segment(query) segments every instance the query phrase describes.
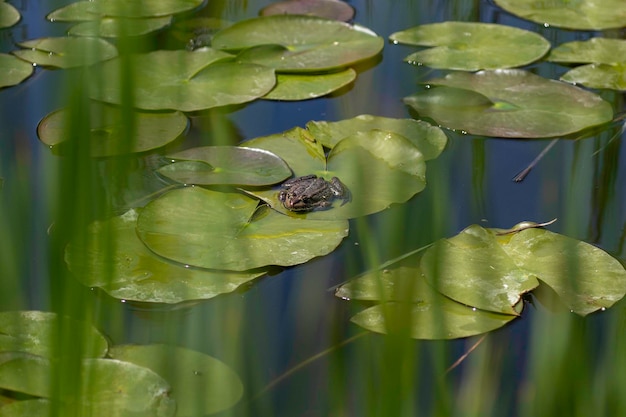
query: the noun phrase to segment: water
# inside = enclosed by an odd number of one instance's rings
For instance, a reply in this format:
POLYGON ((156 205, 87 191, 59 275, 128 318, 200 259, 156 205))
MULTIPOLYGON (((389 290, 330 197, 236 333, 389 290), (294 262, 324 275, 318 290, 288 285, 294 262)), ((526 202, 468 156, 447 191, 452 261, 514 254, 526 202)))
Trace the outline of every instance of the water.
MULTIPOLYGON (((428 187, 410 202, 351 223, 351 234, 334 254, 260 279, 240 291, 192 306, 152 309, 99 295, 97 291, 83 290, 95 308, 97 322, 114 343, 173 343, 214 355, 235 368, 247 385, 247 396, 252 397, 288 369, 361 332, 347 320, 361 307, 356 303, 335 298, 331 288, 379 262, 456 233, 471 224, 507 228, 525 220, 541 222, 559 218, 549 229, 596 244, 623 260, 626 217, 624 207, 626 152, 621 145, 624 131, 611 140, 611 133, 580 141, 560 141, 522 183, 511 179, 542 151, 549 141, 487 139, 448 131, 449 143, 441 157, 427 164, 428 187)), ((0 295, 2 309, 49 309, 50 284, 48 278, 48 232, 52 219, 50 204, 59 198, 54 174, 59 160, 35 137, 38 120, 62 106, 64 99, 62 87, 63 71, 37 69, 35 75, 21 85, 0 91, 1 115, 0 176, 5 179, 2 194, 12 201, 1 225, 12 241, 1 246, 4 261, 22 281, 0 295)), ((410 415, 405 407, 431 411, 447 409, 443 404, 451 399, 437 390, 430 377, 441 374, 441 363, 450 365, 475 341, 411 343, 400 356, 415 373, 406 380, 421 388, 414 398, 418 405, 406 406, 399 394, 410 394, 410 388, 391 386, 404 383, 394 377, 393 342, 380 335, 368 335, 328 354, 240 407, 234 415, 327 415, 331 409, 347 415, 376 415, 371 396, 390 396, 403 414, 410 415)), ((225 116, 240 141, 284 131, 312 120, 337 120, 363 114, 405 118, 409 115, 400 98, 415 92, 418 84, 443 72, 401 62, 414 48, 387 43, 382 61, 360 73, 354 87, 338 97, 291 103, 257 101, 225 116)), ((445 1, 413 2, 396 0, 392 6, 384 2, 354 1, 357 22, 383 36, 420 24, 451 20, 474 20, 511 25, 538 32, 555 44, 588 37, 591 33, 564 31, 520 20, 486 2, 445 1)), ((484 348, 500 360, 495 378, 503 378, 498 398, 492 400, 499 415, 517 415, 533 379, 527 363, 535 340, 531 332, 533 323, 555 315, 540 305, 527 308, 523 318, 493 333, 484 348)), ((62 26, 42 21, 50 6, 42 2, 17 3, 24 18, 17 27, 0 31, 2 53, 14 49, 17 41, 62 34, 62 26)), ((623 304, 589 319, 575 319, 575 325, 596 334, 594 351, 601 352, 606 338, 606 316, 623 310, 623 304)), ((473 374, 477 385, 482 381, 476 368, 462 365, 450 372, 448 381, 464 404, 472 402, 463 395, 463 386, 473 374)), ((224 17, 235 21, 252 16, 269 2, 257 0, 228 6, 224 17)), ((208 119, 194 117, 186 144, 210 144, 208 119)), ((543 76, 557 78, 566 68, 542 63, 529 67, 543 76)), ((624 108, 622 95, 604 91, 603 96, 624 108)), ((477 360, 490 361, 477 352, 477 360)))

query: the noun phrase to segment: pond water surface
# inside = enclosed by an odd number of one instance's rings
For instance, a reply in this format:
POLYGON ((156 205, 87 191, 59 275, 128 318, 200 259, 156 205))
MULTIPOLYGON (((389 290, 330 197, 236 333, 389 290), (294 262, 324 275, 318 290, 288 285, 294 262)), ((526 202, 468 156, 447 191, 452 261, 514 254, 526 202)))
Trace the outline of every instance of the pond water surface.
MULTIPOLYGON (((528 367, 529 356, 546 330, 536 323, 549 322, 556 316, 540 304, 528 305, 522 318, 492 333, 483 347, 476 348, 475 359, 447 374, 440 390, 441 366, 450 365, 477 340, 399 343, 376 334, 363 335, 302 368, 266 391, 265 387, 291 368, 363 331, 348 320, 361 306, 335 297, 332 288, 378 263, 455 234, 471 224, 507 228, 526 220, 541 222, 559 218, 549 229, 599 246, 619 259, 625 259, 626 152, 620 143, 625 134, 614 129, 580 141, 560 141, 522 183, 511 180, 547 146, 549 140, 516 140, 478 137, 447 131, 449 142, 441 157, 427 164, 428 186, 407 203, 351 223, 350 235, 333 254, 264 277, 238 291, 193 305, 173 308, 132 305, 85 288, 81 295, 89 298, 97 324, 114 343, 173 343, 210 354, 232 366, 245 383, 244 399, 236 409, 224 411, 224 415, 322 416, 333 415, 524 415, 534 390, 542 387, 528 367), (471 386, 485 384, 496 391, 475 395, 490 397, 482 407, 491 414, 454 414, 457 406, 469 411, 472 404, 471 386)), ((65 103, 63 70, 36 69, 34 76, 17 86, 0 90, 0 177, 4 178, 2 225, 5 235, 0 259, 20 281, 1 290, 0 309, 50 309, 53 281, 49 276, 48 229, 54 217, 53 203, 64 196, 56 171, 59 159, 36 138, 36 126, 42 118, 65 103)), ((255 101, 229 113, 214 112, 206 117, 192 117, 190 129, 180 148, 214 144, 214 132, 223 126, 231 132, 231 144, 301 126, 311 120, 338 120, 364 114, 403 118, 411 115, 401 98, 417 91, 419 83, 444 72, 401 62, 414 48, 386 43, 381 60, 360 72, 354 85, 336 96, 300 102, 255 101)), ((376 2, 363 0, 349 2, 356 10, 355 21, 387 39, 391 33, 424 23, 454 20, 499 23, 539 32, 554 45, 593 36, 593 32, 559 30, 519 19, 486 1, 412 1, 376 2)), ((595 363, 618 328, 610 326, 612 317, 624 316, 623 301, 608 311, 567 322, 572 333, 588 344, 575 359, 595 363)), ((55 7, 47 2, 23 2, 17 6, 24 18, 16 27, 0 31, 1 53, 15 49, 15 41, 62 34, 64 26, 46 22, 43 16, 55 7)), ((255 16, 269 1, 230 1, 220 17, 235 21, 255 16)), ((147 170, 154 155, 146 156, 129 182, 135 187, 158 188, 162 184, 147 170)), ((526 69, 549 78, 558 78, 567 68, 540 62, 526 69)), ((599 93, 619 111, 624 111, 624 94, 606 91, 599 93)), ((203 16, 220 7, 213 3, 197 13, 203 16)), ((141 193, 129 192, 128 201, 141 193)))

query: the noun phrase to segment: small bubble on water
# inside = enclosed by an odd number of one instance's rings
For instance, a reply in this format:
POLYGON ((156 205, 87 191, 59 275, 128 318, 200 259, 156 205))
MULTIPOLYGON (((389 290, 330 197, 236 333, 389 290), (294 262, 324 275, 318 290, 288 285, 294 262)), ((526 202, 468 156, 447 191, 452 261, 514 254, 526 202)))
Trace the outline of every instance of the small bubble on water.
POLYGON ((545 23, 542 25, 546 28, 549 28, 550 26, 550 24, 549 23, 545 23))
POLYGON ((354 242, 355 247, 356 246, 359 246, 359 242, 354 242))
POLYGON ((430 89, 432 86, 429 84, 427 84, 423 87, 426 89, 430 89))
POLYGON ((606 309, 607 308, 603 307, 602 306, 601 311, 606 311, 606 309))
POLYGON ((463 135, 467 135, 469 133, 466 131, 462 130, 459 132, 463 135))
POLYGON ((190 268, 190 265, 186 264, 185 263, 184 268, 190 268))
POLYGON ((472 311, 476 312, 474 311, 477 311, 477 309, 478 308, 474 307, 473 306, 472 311))
POLYGON ((121 299, 120 302, 122 303, 126 303, 126 300, 125 299, 121 299))
POLYGON ((394 45, 398 45, 400 43, 396 40, 392 40, 392 42, 394 45))

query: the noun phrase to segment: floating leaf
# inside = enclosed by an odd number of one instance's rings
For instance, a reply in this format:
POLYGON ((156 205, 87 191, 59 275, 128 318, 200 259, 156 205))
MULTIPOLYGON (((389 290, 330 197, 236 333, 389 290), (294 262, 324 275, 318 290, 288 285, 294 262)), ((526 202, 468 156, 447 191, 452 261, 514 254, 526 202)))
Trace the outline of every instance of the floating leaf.
POLYGON ((91 0, 74 2, 55 10, 48 15, 47 19, 53 21, 81 21, 96 20, 106 16, 130 17, 133 18, 166 16, 194 9, 202 4, 202 0, 91 0))
POLYGON ((327 95, 353 82, 356 78, 356 71, 350 68, 346 70, 338 72, 319 74, 276 74, 276 87, 263 97, 265 99, 291 101, 311 99, 327 95))
POLYGON ((590 88, 606 89, 610 89, 622 91, 626 91, 626 63, 609 65, 605 64, 593 64, 583 65, 573 69, 564 74, 560 79, 567 82, 584 85, 590 88))
POLYGON ((593 38, 587 41, 577 41, 565 43, 554 49, 547 59, 554 62, 573 63, 592 63, 587 65, 580 66, 569 71, 562 76, 560 80, 584 85, 591 88, 605 88, 619 90, 626 90, 626 40, 605 38, 593 38))
POLYGON ((243 394, 243 386, 241 380, 233 370, 222 362, 212 357, 199 352, 179 347, 163 345, 123 345, 113 347, 110 353, 111 357, 148 368, 163 377, 172 387, 171 395, 177 404, 176 417, 190 417, 211 414, 230 408, 237 403, 243 394))
POLYGON ((620 262, 602 250, 585 242, 554 233, 544 229, 530 228, 510 235, 510 239, 499 239, 499 243, 520 268, 526 269, 553 289, 565 305, 572 311, 583 316, 600 309, 611 307, 616 302, 623 298, 626 293, 626 271, 620 262))
POLYGON ((341 22, 309 16, 287 15, 275 15, 241 21, 215 34, 212 41, 213 48, 231 51, 244 51, 238 56, 238 60, 255 63, 275 68, 279 72, 318 72, 344 68, 377 55, 383 49, 383 40, 366 29, 349 25, 341 22))
POLYGON ((442 125, 452 129, 459 129, 477 135, 517 138, 537 138, 566 135, 596 125, 611 121, 613 112, 610 104, 597 95, 565 83, 547 79, 522 70, 509 69, 505 70, 483 71, 474 74, 464 73, 454 73, 442 78, 429 81, 428 83, 439 87, 403 98, 405 102, 423 116, 430 117, 442 125))
POLYGON ((104 18, 97 20, 79 23, 71 27, 68 32, 69 35, 78 36, 99 36, 113 38, 121 36, 137 36, 147 34, 163 28, 169 25, 172 20, 172 16, 162 16, 164 17, 142 18, 129 19, 119 18, 104 18))
MULTIPOLYGON (((0 313, 0 352, 7 351, 18 351, 46 357, 51 357, 54 351, 53 344, 58 319, 56 313, 37 311, 5 311, 0 313)), ((84 357, 101 357, 105 355, 108 347, 108 343, 101 333, 91 325, 66 318, 64 325, 68 327, 73 334, 80 334, 84 336, 82 353, 84 357)))
POLYGON ((354 8, 345 2, 337 0, 288 0, 273 3, 263 8, 260 12, 261 16, 292 14, 314 16, 348 22, 354 17, 354 8))
POLYGON ((99 287, 115 298, 145 302, 168 303, 172 304, 190 300, 207 299, 225 293, 232 292, 241 285, 264 274, 264 272, 238 273, 226 271, 204 270, 193 268, 186 268, 182 265, 170 263, 156 256, 145 247, 136 235, 136 221, 138 214, 135 210, 131 210, 123 215, 103 221, 98 221, 89 225, 86 243, 71 242, 66 249, 65 259, 69 268, 80 282, 91 287, 99 287), (109 248, 105 243, 108 239, 116 244, 109 248))
POLYGON ((360 115, 353 118, 335 122, 319 121, 311 121, 306 124, 306 128, 314 138, 327 148, 332 148, 342 139, 358 132, 367 132, 373 130, 389 131, 405 137, 419 149, 426 161, 438 157, 445 147, 447 140, 445 133, 440 129, 422 121, 411 119, 402 119, 365 115, 360 115))
POLYGON ((336 247, 348 233, 348 221, 313 221, 283 216, 271 210, 261 210, 255 214, 258 201, 240 194, 216 192, 195 187, 189 187, 171 191, 148 204, 140 214, 137 225, 138 234, 144 243, 155 253, 181 263, 200 267, 239 271, 243 271, 268 265, 279 265, 286 266, 300 264, 318 256, 326 255, 336 247))
MULTIPOLYGON (((188 121, 184 114, 176 112, 151 113, 135 111, 132 115, 134 122, 132 133, 132 137, 128 138, 130 130, 123 122, 130 114, 123 115, 121 108, 92 101, 90 105, 90 135, 84 139, 90 140, 89 150, 92 156, 97 157, 110 156, 131 153, 143 152, 161 147, 177 139, 187 129, 188 121)), ((69 109, 63 109, 48 114, 39 124, 37 131, 40 141, 51 147, 62 145, 68 137, 68 122, 72 115, 69 109)))
POLYGON ((26 49, 12 51, 13 54, 24 60, 37 65, 62 68, 68 68, 80 66, 88 66, 100 61, 104 61, 117 56, 117 51, 116 47, 101 38, 89 37, 57 37, 55 38, 44 38, 31 40, 18 43, 18 45, 26 49))
POLYGON ((521 223, 511 230, 485 229, 476 225, 470 226, 456 236, 438 241, 426 251, 421 261, 421 267, 429 283, 444 295, 464 304, 488 310, 515 314, 508 308, 517 305, 520 295, 538 287, 537 278, 552 288, 573 312, 583 315, 611 306, 626 294, 626 271, 620 263, 602 250, 586 243, 538 228, 536 224, 521 223))
POLYGON ((582 30, 600 30, 624 27, 626 23, 626 3, 622 0, 592 0, 558 1, 514 0, 495 0, 496 4, 506 10, 520 17, 542 24, 559 27, 582 30))
POLYGON ((245 185, 257 186, 274 184, 284 180, 291 175, 291 171, 285 162, 273 153, 263 150, 243 147, 223 146, 206 146, 189 149, 166 156, 178 161, 158 169, 159 173, 175 181, 185 184, 199 184, 203 185, 222 184, 245 185))
POLYGON ((12 55, 4 54, 0 54, 0 88, 18 84, 31 75, 33 71, 33 65, 12 55))
POLYGON ((520 302, 521 295, 537 287, 539 283, 531 272, 517 266, 513 259, 498 244, 494 233, 475 224, 467 228, 454 237, 437 241, 426 251, 421 260, 421 267, 429 283, 439 291, 457 302, 484 310, 507 314, 516 314, 514 306, 520 302))
POLYGON ((8 3, 4 1, 0 1, 0 28, 6 28, 12 26, 18 22, 21 17, 19 11, 15 7, 8 3))
MULTIPOLYGON (((82 392, 76 407, 80 415, 87 415, 96 417, 105 416, 174 416, 176 408, 175 402, 169 396, 170 387, 164 379, 149 369, 127 362, 110 359, 87 359, 82 361, 81 374, 81 382, 82 392)), ((0 357, 0 387, 10 390, 47 398, 51 395, 52 368, 49 360, 32 355, 11 353, 2 353, 0 357)))
POLYGON ((371 300, 404 301, 404 303, 396 302, 388 302, 376 305, 356 314, 350 321, 368 330, 380 333, 387 333, 391 329, 408 326, 410 337, 418 339, 452 339, 472 336, 494 330, 513 320, 516 316, 483 311, 460 304, 440 294, 427 284, 419 268, 400 267, 388 270, 382 273, 370 272, 340 287, 336 294, 338 297, 371 300), (401 289, 411 288, 411 295, 402 294, 401 289), (386 294, 380 294, 379 289, 383 289, 386 294))
POLYGON ((544 38, 538 34, 517 28, 503 25, 496 24, 469 22, 445 22, 418 26, 390 35, 390 39, 396 43, 412 45, 428 46, 432 48, 409 55, 405 61, 435 68, 469 71, 476 71, 482 69, 492 69, 516 67, 526 65, 540 59, 550 48, 550 43, 544 38))
MULTIPOLYGON (((264 95, 272 89, 275 83, 274 70, 260 65, 238 63, 228 59, 232 55, 207 48, 192 51, 174 50, 162 50, 133 56, 130 64, 133 69, 133 81, 135 105, 140 108, 149 110, 172 109, 184 111, 196 111, 221 106, 244 103, 255 99, 264 95)), ((93 99, 119 104, 122 96, 119 58, 102 64, 101 69, 104 80, 92 89, 90 94, 93 99)))
POLYGON ((247 192, 264 200, 276 210, 290 216, 311 219, 345 219, 366 215, 386 209, 391 203, 403 203, 425 187, 425 163, 421 152, 407 139, 395 133, 375 130, 367 132, 357 132, 339 141, 325 160, 322 146, 307 132, 299 127, 284 133, 256 139, 246 142, 246 146, 257 147, 275 152, 287 162, 294 172, 295 177, 314 174, 329 180, 336 176, 349 190, 351 201, 343 204, 337 200, 331 209, 304 213, 295 213, 288 211, 278 199, 279 190, 256 190, 247 192))

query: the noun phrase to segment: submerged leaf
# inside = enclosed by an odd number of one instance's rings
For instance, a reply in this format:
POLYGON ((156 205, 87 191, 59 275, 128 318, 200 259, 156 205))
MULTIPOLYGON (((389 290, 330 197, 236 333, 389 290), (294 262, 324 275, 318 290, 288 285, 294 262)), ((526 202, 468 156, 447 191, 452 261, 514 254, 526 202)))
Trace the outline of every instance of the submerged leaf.
POLYGON ((550 48, 550 43, 540 35, 532 32, 509 26, 496 24, 471 22, 447 22, 421 25, 390 35, 390 39, 396 43, 433 47, 413 54, 405 58, 406 62, 437 68, 470 71, 485 69, 509 68, 526 65, 540 59, 550 48))
POLYGON ((172 191, 149 203, 140 214, 137 225, 138 235, 151 250, 161 256, 184 264, 207 268, 242 271, 269 265, 289 266, 305 262, 315 257, 325 255, 333 251, 348 233, 348 222, 344 220, 324 222, 291 218, 269 210, 262 210, 253 216, 257 208, 257 201, 241 194, 216 192, 195 187, 189 187, 172 191))
POLYGON ((540 138, 566 135, 583 129, 611 121, 613 112, 610 104, 597 95, 565 83, 547 79, 522 70, 496 70, 494 71, 481 71, 475 74, 461 73, 450 74, 443 78, 430 80, 429 85, 442 86, 404 98, 404 102, 410 106, 423 116, 430 117, 442 125, 452 129, 458 129, 477 135, 513 138, 540 138), (459 100, 459 96, 468 95, 470 100, 459 100))
POLYGON ((274 184, 286 179, 291 175, 291 171, 283 160, 271 152, 259 149, 228 146, 206 146, 189 149, 167 156, 175 161, 174 163, 160 168, 157 172, 175 181, 185 184, 200 184, 204 185, 219 184, 250 185, 257 186, 274 184))
POLYGON ((112 358, 132 363, 150 369, 165 379, 172 386, 172 397, 177 403, 176 417, 190 417, 211 414, 230 408, 237 403, 243 394, 243 386, 239 377, 232 369, 222 362, 212 357, 199 352, 179 347, 163 345, 121 345, 112 347, 110 354, 112 358))
POLYGON ((328 71, 347 67, 376 55, 383 49, 383 40, 370 31, 333 20, 324 19, 311 16, 291 15, 275 15, 241 21, 215 34, 212 41, 212 48, 230 51, 243 51, 237 58, 243 62, 250 62, 275 68, 279 72, 313 72, 328 71))

